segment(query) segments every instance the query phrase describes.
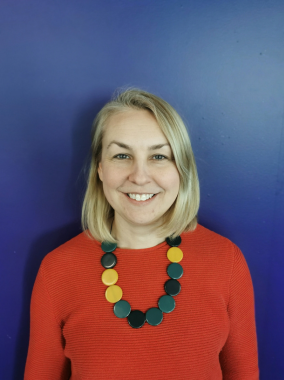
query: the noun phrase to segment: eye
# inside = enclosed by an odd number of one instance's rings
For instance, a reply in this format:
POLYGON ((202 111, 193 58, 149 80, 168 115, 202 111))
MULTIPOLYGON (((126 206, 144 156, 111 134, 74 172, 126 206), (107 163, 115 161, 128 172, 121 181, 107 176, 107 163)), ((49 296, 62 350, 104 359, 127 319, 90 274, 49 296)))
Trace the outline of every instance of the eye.
POLYGON ((118 154, 115 156, 113 157, 116 158, 120 160, 123 160, 129 158, 129 156, 125 154, 118 154))
POLYGON ((157 154, 158 155, 154 155, 153 158, 155 160, 163 160, 167 158, 167 157, 163 155, 157 154))

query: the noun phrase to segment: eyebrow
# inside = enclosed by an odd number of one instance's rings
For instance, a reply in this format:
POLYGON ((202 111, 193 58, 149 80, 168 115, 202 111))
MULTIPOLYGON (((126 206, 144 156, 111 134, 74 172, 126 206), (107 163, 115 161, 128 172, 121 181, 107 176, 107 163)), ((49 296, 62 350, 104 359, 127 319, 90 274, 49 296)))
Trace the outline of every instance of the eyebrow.
MULTIPOLYGON (((132 148, 128 145, 124 143, 117 141, 113 140, 115 141, 111 141, 109 145, 108 144, 107 149, 113 144, 115 144, 122 148, 129 150, 132 150, 132 148)), ((171 146, 167 143, 162 143, 164 144, 159 144, 148 147, 148 150, 155 150, 160 149, 165 146, 171 146)))

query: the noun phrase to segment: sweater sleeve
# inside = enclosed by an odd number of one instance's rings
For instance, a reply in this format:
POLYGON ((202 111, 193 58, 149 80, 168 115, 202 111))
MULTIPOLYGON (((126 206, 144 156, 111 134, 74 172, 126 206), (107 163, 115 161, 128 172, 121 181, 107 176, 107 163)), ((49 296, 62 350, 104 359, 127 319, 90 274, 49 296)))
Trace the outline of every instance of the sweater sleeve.
POLYGON ((64 354, 64 337, 63 339, 60 323, 56 319, 54 313, 52 303, 45 284, 43 270, 41 266, 36 279, 33 290, 31 302, 30 317, 30 339, 25 371, 24 380, 51 380, 66 380, 70 378, 70 365, 69 361, 64 354))
POLYGON ((224 380, 258 380, 259 378, 256 331, 254 305, 254 297, 252 281, 248 267, 244 257, 240 250, 234 245, 235 254, 234 263, 231 277, 228 309, 228 313, 230 321, 230 331, 225 345, 220 355, 220 361, 224 380))

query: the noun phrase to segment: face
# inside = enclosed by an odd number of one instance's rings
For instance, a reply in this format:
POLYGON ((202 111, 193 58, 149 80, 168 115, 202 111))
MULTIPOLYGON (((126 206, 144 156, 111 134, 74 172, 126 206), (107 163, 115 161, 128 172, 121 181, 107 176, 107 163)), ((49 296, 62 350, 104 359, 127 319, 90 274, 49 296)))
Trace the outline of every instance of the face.
POLYGON ((162 217, 174 202, 178 194, 180 181, 179 174, 174 161, 171 147, 153 115, 149 111, 143 110, 128 110, 112 115, 106 123, 102 145, 102 158, 97 171, 102 182, 105 195, 115 213, 115 226, 119 224, 133 226, 150 226, 157 227, 162 223, 162 217))

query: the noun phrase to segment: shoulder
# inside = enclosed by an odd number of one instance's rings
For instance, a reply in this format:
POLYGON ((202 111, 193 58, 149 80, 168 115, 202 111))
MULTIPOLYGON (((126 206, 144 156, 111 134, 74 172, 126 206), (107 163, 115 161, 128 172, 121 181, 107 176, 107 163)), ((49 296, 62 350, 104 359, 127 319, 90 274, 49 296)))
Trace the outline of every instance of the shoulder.
POLYGON ((232 252, 232 253, 238 248, 232 241, 227 238, 220 235, 198 224, 195 230, 190 232, 184 233, 182 235, 184 241, 192 246, 196 249, 200 249, 204 253, 209 252, 214 253, 226 251, 227 253, 232 252))
POLYGON ((182 234, 182 242, 184 249, 191 253, 192 261, 202 268, 207 268, 210 274, 214 268, 215 275, 217 273, 223 277, 226 273, 229 279, 235 267, 236 262, 241 261, 246 265, 246 263, 243 255, 239 248, 230 240, 200 225, 198 225, 194 231, 185 233, 182 234))
POLYGON ((84 232, 81 233, 49 253, 45 256, 41 264, 41 270, 46 274, 50 273, 54 274, 59 273, 61 274, 71 272, 78 270, 83 270, 90 262, 94 263, 96 261, 96 257, 100 260, 100 243, 89 236, 84 232))
POLYGON ((91 288, 96 289, 99 282, 99 278, 95 278, 94 273, 97 273, 101 266, 100 262, 102 254, 99 242, 91 238, 86 233, 82 233, 75 237, 46 255, 41 264, 34 290, 39 295, 41 299, 46 299, 47 295, 54 309, 54 313, 58 321, 65 321, 74 309, 80 309, 83 304, 88 304, 90 297, 90 292, 87 290, 91 288))

